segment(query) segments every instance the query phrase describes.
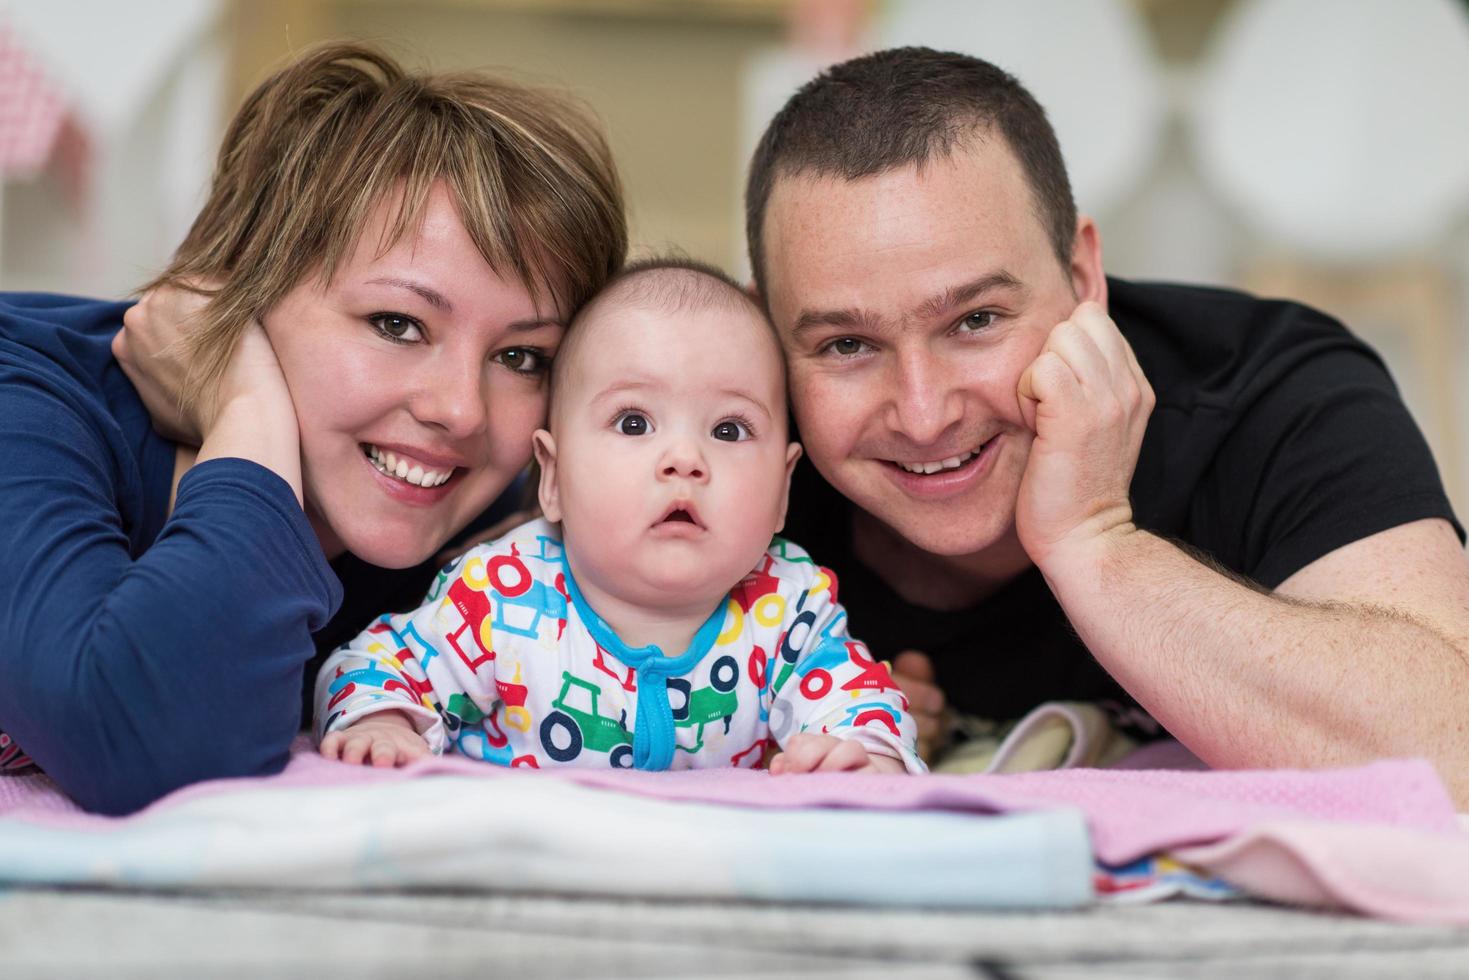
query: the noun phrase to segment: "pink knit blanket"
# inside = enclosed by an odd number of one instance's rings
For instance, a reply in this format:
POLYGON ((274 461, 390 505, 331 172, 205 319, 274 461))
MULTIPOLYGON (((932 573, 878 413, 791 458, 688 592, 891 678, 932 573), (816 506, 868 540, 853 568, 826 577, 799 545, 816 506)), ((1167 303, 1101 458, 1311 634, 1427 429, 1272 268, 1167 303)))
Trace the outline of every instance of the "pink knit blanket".
POLYGON ((667 773, 578 770, 550 772, 508 770, 454 757, 428 759, 402 770, 378 770, 326 762, 302 744, 284 772, 272 778, 212 781, 181 790, 131 818, 106 818, 80 812, 44 775, 0 778, 0 818, 70 828, 105 828, 134 821, 203 795, 220 796, 246 788, 349 785, 447 774, 504 780, 566 779, 585 786, 667 800, 769 808, 848 808, 1003 813, 1070 807, 1085 814, 1097 860, 1115 866, 1152 854, 1175 852, 1206 869, 1227 868, 1230 881, 1264 897, 1347 908, 1387 917, 1469 923, 1469 836, 1459 830, 1454 806, 1433 767, 1423 760, 1388 760, 1350 769, 1298 771, 1065 770, 1011 775, 905 776, 826 774, 775 777, 763 772, 720 770, 667 773))

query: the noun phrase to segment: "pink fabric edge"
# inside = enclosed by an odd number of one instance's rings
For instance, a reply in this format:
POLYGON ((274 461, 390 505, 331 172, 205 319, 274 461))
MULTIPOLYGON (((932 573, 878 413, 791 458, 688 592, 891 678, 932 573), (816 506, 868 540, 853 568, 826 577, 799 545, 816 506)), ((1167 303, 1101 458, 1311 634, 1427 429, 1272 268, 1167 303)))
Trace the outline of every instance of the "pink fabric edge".
POLYGON ((1375 825, 1339 825, 1316 821, 1282 821, 1262 824, 1219 843, 1173 850, 1173 858, 1217 875, 1253 895, 1284 903, 1331 909, 1343 909, 1394 921, 1469 926, 1469 834, 1375 825))

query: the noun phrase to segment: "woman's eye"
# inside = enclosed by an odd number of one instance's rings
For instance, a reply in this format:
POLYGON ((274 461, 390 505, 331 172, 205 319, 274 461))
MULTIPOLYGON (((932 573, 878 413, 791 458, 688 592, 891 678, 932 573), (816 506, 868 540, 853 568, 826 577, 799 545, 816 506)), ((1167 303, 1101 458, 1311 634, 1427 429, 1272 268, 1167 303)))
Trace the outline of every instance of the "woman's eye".
POLYGON ((513 348, 501 352, 495 356, 495 360, 518 374, 531 375, 531 376, 543 374, 547 370, 549 360, 541 351, 531 348, 513 348))
POLYGON ((421 323, 408 316, 390 313, 380 313, 369 317, 369 321, 378 332, 390 340, 407 343, 417 342, 422 339, 421 323))
POLYGON ((718 440, 735 442, 749 439, 752 435, 747 425, 742 422, 734 420, 726 420, 717 424, 712 431, 713 437, 718 440))
POLYGON ((621 434, 632 436, 639 436, 644 435, 651 431, 651 424, 645 416, 637 412, 624 412, 614 421, 614 428, 621 434))
POLYGON ((997 315, 989 311, 976 311, 964 316, 959 325, 961 332, 978 332, 992 326, 997 315))

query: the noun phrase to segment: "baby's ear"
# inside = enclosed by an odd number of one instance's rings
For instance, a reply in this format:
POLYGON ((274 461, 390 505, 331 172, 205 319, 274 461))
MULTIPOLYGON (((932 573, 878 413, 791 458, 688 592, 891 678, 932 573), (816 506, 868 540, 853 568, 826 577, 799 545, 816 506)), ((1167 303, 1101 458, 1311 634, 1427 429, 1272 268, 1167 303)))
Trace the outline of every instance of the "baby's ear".
POLYGON ((803 452, 802 446, 796 442, 792 442, 788 445, 786 463, 784 487, 778 523, 775 531, 783 529, 789 504, 789 494, 794 468, 803 452))
POLYGON ((561 515, 556 480, 556 449, 554 439, 550 432, 544 429, 538 429, 533 433, 532 440, 534 455, 540 470, 540 480, 538 490, 538 497, 541 509, 546 519, 554 523, 561 521, 561 515))

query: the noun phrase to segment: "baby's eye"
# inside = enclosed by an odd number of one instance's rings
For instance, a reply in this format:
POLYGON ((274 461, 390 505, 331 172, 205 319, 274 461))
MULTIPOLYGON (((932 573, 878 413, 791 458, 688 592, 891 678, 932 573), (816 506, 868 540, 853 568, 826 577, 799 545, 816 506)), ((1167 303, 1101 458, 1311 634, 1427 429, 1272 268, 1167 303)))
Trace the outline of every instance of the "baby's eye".
POLYGON ((990 311, 982 310, 969 313, 958 324, 960 332, 971 333, 979 332, 993 325, 997 315, 990 311))
POLYGON ((549 360, 542 351, 532 348, 512 348, 495 355, 494 360, 518 374, 533 376, 543 374, 547 369, 549 360))
POLYGON ((752 434, 747 424, 737 420, 726 420, 717 424, 712 431, 713 437, 718 440, 736 442, 751 438, 752 434))
POLYGON ((390 313, 378 313, 367 318, 376 330, 386 338, 395 342, 412 343, 422 339, 422 328, 419 321, 405 315, 390 313))
POLYGON ((614 420, 614 428, 621 434, 632 436, 639 436, 647 434, 651 431, 651 424, 644 414, 637 412, 629 411, 621 414, 614 420))

